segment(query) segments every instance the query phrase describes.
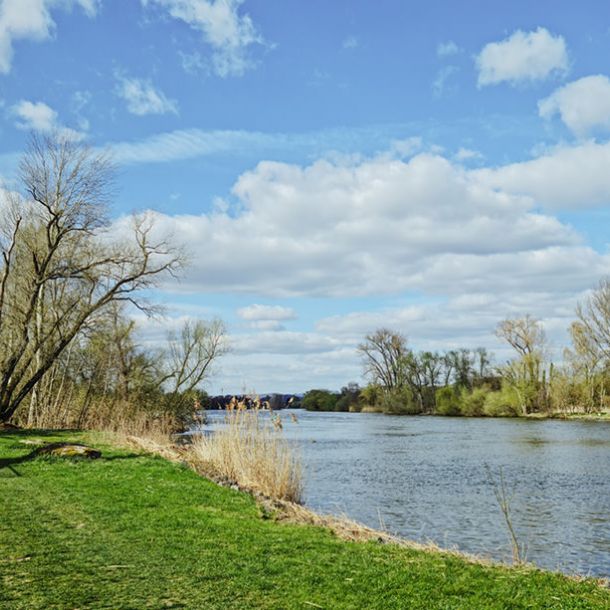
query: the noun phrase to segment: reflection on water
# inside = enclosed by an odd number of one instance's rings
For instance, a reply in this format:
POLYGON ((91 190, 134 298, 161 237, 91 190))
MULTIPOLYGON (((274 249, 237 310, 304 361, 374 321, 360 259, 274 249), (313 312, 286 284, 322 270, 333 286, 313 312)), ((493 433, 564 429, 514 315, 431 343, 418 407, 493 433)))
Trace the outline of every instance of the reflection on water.
POLYGON ((298 423, 284 415, 284 434, 298 444, 304 465, 305 483, 305 504, 321 512, 340 513, 379 529, 382 523, 391 533, 508 561, 511 555, 507 532, 486 471, 486 464, 497 476, 501 470, 512 498, 511 504, 513 523, 520 541, 527 546, 527 560, 547 568, 603 576, 610 575, 610 423, 426 417, 403 417, 372 414, 316 413, 296 411, 298 423))

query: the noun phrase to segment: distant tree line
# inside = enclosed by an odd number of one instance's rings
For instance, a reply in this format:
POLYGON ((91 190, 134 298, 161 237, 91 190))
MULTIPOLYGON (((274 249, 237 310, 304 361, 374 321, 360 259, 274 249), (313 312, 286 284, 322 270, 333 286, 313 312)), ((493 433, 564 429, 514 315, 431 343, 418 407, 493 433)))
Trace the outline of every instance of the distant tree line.
POLYGON ((367 411, 400 414, 433 414, 459 416, 505 416, 589 414, 608 410, 610 402, 610 279, 603 279, 590 296, 578 305, 574 322, 570 326, 571 346, 565 349, 561 364, 551 362, 545 334, 541 323, 530 315, 502 320, 496 327, 496 334, 514 350, 514 357, 503 364, 495 365, 491 354, 484 348, 450 350, 444 353, 412 350, 403 334, 386 328, 381 328, 366 336, 358 348, 369 384, 362 388, 350 383, 338 393, 319 389, 308 391, 302 399, 302 407, 316 411, 367 411))

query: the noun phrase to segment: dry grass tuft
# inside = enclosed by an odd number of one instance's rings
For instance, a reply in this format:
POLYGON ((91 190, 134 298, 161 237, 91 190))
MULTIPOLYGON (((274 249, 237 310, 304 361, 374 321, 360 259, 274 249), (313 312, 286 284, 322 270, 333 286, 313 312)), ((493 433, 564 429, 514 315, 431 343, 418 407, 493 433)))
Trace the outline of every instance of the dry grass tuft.
POLYGON ((172 444, 169 437, 163 438, 159 438, 155 440, 149 437, 145 437, 132 435, 124 435, 113 432, 112 437, 114 441, 124 445, 138 449, 150 454, 157 455, 169 461, 176 462, 188 462, 185 449, 172 444))
POLYGON ((239 407, 227 412, 226 427, 208 436, 200 436, 194 439, 190 452, 191 457, 195 462, 196 469, 212 474, 214 478, 223 478, 247 490, 259 493, 271 498, 295 502, 300 502, 302 493, 302 482, 300 461, 296 455, 293 448, 282 435, 282 426, 278 424, 279 415, 267 420, 262 417, 258 409, 247 410, 239 407))

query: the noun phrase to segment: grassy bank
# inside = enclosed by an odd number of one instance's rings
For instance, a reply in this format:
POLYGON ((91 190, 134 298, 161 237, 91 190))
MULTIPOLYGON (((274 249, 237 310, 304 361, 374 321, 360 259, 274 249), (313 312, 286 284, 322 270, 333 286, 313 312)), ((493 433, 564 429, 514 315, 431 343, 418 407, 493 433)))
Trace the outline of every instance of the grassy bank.
POLYGON ((0 545, 0 609, 85 608, 99 609, 204 608, 364 608, 609 608, 610 592, 590 581, 578 582, 559 575, 528 569, 512 569, 465 562, 459 557, 376 543, 355 543, 340 540, 325 529, 277 522, 247 495, 215 485, 176 463, 107 445, 102 436, 89 433, 40 433, 0 432, 0 545), (10 462, 30 452, 34 446, 23 443, 36 439, 84 442, 102 450, 103 457, 95 461, 40 458, 22 463, 10 462))

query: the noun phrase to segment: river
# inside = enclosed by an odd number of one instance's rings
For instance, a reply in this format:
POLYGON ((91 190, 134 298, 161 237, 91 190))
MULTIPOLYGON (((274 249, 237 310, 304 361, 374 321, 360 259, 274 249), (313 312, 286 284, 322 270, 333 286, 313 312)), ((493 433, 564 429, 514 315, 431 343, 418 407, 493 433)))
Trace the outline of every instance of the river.
MULTIPOLYGON (((519 542, 526 546, 526 559, 540 566, 569 573, 599 576, 610 576, 610 423, 575 421, 395 416, 376 414, 324 413, 286 410, 281 412, 285 436, 296 443, 303 463, 305 504, 318 511, 348 516, 367 525, 422 542, 431 541, 439 545, 499 560, 510 560, 511 548, 507 528, 494 492, 503 477, 510 501, 510 514, 519 542), (288 414, 295 413, 297 423, 288 414)), ((223 414, 210 412, 211 422, 219 421, 223 414)))

